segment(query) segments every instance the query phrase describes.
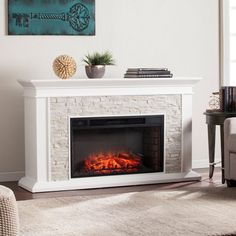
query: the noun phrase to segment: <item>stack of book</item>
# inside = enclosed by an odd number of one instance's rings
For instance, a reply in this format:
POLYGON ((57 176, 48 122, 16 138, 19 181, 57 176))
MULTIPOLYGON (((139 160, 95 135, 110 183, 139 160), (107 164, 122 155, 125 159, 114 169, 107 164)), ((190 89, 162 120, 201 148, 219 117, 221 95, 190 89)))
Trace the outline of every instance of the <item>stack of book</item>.
POLYGON ((173 74, 166 68, 128 68, 124 76, 124 78, 172 78, 173 76, 173 74))
POLYGON ((220 90, 220 107, 222 111, 227 112, 235 112, 236 110, 236 87, 232 86, 222 86, 220 90))

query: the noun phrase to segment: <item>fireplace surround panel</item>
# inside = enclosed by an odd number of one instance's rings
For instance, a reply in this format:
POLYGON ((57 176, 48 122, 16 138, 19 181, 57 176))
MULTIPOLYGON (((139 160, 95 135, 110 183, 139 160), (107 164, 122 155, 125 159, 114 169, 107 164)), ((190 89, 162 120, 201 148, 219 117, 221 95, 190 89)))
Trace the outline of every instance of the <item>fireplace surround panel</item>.
MULTIPOLYGON (((201 176, 192 170, 192 161, 191 144, 192 130, 191 126, 192 120, 192 100, 193 86, 202 78, 185 78, 181 77, 168 79, 164 78, 156 79, 133 79, 111 78, 95 80, 77 79, 63 81, 54 79, 48 80, 32 80, 18 81, 24 88, 25 122, 25 177, 18 182, 20 186, 32 192, 58 191, 65 190, 96 188, 174 182, 199 180, 201 176), (135 122, 142 122, 142 117, 164 115, 163 158, 155 158, 154 152, 160 156, 161 149, 155 150, 154 137, 161 142, 160 127, 139 127, 139 123, 132 127, 123 127, 119 130, 114 127, 106 129, 102 126, 105 122, 95 118, 126 117, 138 118, 135 122), (99 127, 77 131, 84 135, 75 135, 75 141, 83 141, 84 146, 90 146, 86 140, 91 140, 91 134, 95 141, 100 140, 92 149, 92 153, 88 153, 85 149, 82 153, 82 161, 72 160, 70 149, 70 118, 95 119, 95 125, 99 125, 99 127), (76 173, 78 165, 80 169, 81 162, 86 169, 86 175, 92 170, 92 176, 76 177, 82 173, 76 173), (76 163, 74 169, 70 167, 73 161, 76 163), (104 145, 104 141, 109 139, 109 145, 104 145), (71 174, 71 170, 75 172, 73 177, 71 174), (96 162, 98 158, 103 161, 96 162), (129 170, 131 174, 126 174, 129 170), (120 174, 119 171, 126 173, 120 174)), ((117 125, 117 121, 109 120, 110 125, 117 125)), ((123 119, 120 125, 127 125, 127 120, 123 119)), ((82 148, 79 144, 78 150, 82 148)))
POLYGON ((181 172, 182 164, 182 155, 181 151, 182 147, 182 99, 181 95, 155 95, 153 96, 106 96, 98 97, 94 96, 80 97, 70 97, 50 98, 50 123, 51 127, 50 132, 50 144, 51 166, 51 180, 56 181, 69 179, 71 178, 69 157, 70 152, 69 148, 70 124, 70 118, 77 117, 83 118, 94 117, 137 116, 165 114, 165 135, 164 140, 165 146, 164 153, 165 167, 164 171, 167 173, 177 173, 181 172))

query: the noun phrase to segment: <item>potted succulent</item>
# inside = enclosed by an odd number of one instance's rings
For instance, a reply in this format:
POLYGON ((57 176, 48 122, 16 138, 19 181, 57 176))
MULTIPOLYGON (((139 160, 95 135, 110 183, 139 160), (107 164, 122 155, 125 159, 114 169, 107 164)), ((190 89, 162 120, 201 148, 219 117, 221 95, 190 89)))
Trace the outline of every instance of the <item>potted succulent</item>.
POLYGON ((95 52, 92 54, 87 54, 83 60, 86 64, 85 68, 88 78, 101 78, 104 76, 105 72, 105 66, 108 65, 115 65, 115 62, 112 55, 109 51, 107 51, 103 53, 95 52))

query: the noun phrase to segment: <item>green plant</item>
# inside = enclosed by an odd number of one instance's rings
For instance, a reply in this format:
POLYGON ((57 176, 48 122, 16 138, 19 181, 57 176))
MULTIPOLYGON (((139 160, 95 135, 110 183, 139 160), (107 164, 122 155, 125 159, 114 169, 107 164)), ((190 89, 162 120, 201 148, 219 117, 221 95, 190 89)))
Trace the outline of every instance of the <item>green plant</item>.
POLYGON ((95 52, 93 54, 89 54, 85 55, 85 58, 83 60, 86 64, 90 66, 93 65, 115 65, 115 62, 112 55, 109 51, 107 51, 103 53, 95 52))

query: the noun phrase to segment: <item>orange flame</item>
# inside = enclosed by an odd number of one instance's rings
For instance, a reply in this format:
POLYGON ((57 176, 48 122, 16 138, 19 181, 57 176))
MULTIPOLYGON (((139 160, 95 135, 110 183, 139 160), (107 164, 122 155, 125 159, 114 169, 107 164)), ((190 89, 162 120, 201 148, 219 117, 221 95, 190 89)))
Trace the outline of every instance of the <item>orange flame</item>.
POLYGON ((121 173, 130 173, 137 172, 141 164, 141 157, 135 154, 127 152, 122 152, 116 153, 110 152, 108 153, 99 153, 90 155, 89 158, 85 160, 85 170, 89 172, 92 171, 98 174, 102 174, 121 173))

